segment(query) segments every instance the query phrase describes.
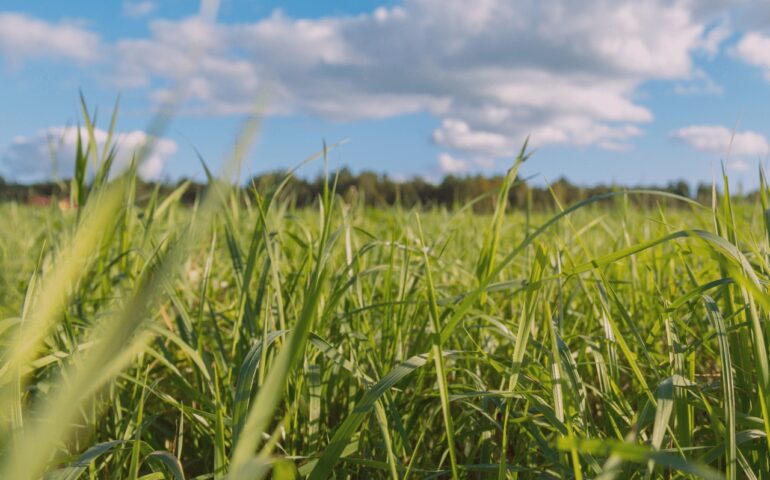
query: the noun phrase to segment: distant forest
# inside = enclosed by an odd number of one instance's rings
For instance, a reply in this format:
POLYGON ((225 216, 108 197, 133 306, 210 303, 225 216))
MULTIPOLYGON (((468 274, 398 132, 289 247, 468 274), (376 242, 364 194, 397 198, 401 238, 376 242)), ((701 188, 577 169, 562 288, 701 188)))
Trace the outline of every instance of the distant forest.
MULTIPOLYGON (((367 205, 376 207, 399 205, 409 209, 418 206, 428 208, 437 206, 449 208, 456 208, 482 196, 472 207, 478 212, 491 211, 494 207, 496 193, 503 180, 503 176, 447 176, 439 183, 432 183, 418 177, 403 181, 396 181, 386 175, 369 172, 354 174, 343 168, 337 174, 337 192, 346 202, 363 202, 367 205)), ((509 192, 509 205, 513 208, 531 208, 535 210, 549 210, 555 207, 555 197, 564 206, 598 195, 628 188, 641 188, 665 191, 692 198, 704 203, 711 202, 711 185, 703 184, 692 190, 685 181, 672 182, 663 186, 632 186, 600 185, 589 187, 575 185, 562 178, 551 184, 550 188, 530 185, 520 179, 509 192)), ((69 197, 69 182, 65 181, 25 185, 7 182, 0 177, 0 201, 25 203, 46 204, 69 197)), ((309 180, 293 176, 282 192, 281 197, 299 207, 313 205, 323 191, 324 179, 321 175, 309 180)), ((253 195, 254 189, 263 194, 276 187, 286 176, 286 172, 273 172, 255 176, 242 186, 243 195, 253 195)), ((148 200, 156 187, 161 195, 172 192, 184 182, 158 184, 139 180, 137 186, 137 201, 148 200)), ((193 204, 205 189, 206 184, 192 182, 182 196, 183 203, 193 204)), ((646 206, 653 206, 662 201, 660 197, 646 196, 634 196, 632 202, 646 206)))

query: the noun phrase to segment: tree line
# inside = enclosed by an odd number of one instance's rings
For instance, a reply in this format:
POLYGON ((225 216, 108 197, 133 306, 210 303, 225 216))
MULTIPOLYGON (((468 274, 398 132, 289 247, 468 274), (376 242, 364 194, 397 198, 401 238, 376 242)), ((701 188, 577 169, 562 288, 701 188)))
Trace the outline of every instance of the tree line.
MULTIPOLYGON (((366 171, 355 174, 347 168, 329 174, 329 183, 336 182, 336 191, 346 203, 360 202, 368 206, 379 207, 399 205, 405 208, 422 207, 459 208, 474 200, 473 209, 478 212, 493 211, 497 192, 503 181, 503 175, 488 176, 478 175, 459 176, 449 175, 436 183, 417 177, 399 182, 387 175, 366 171)), ((701 184, 692 189, 683 179, 662 186, 642 185, 627 186, 611 185, 580 186, 562 178, 547 186, 536 186, 519 179, 510 189, 508 199, 510 208, 529 208, 535 210, 547 210, 555 208, 558 203, 565 206, 599 195, 628 188, 641 188, 663 191, 695 199, 703 203, 711 202, 712 188, 711 184, 701 184)), ((66 181, 25 184, 7 182, 0 177, 0 202, 43 203, 69 198, 70 184, 66 181)), ((279 195, 281 199, 300 207, 313 205, 323 192, 325 176, 320 175, 308 179, 292 175, 279 195)), ((286 177, 286 172, 276 171, 255 176, 241 186, 242 195, 265 194, 275 189, 286 177)), ((149 199, 155 189, 162 196, 176 190, 185 180, 161 183, 148 182, 137 179, 137 198, 140 202, 149 199)), ((181 198, 184 203, 193 204, 205 190, 206 184, 191 181, 181 198)), ((635 196, 629 200, 641 206, 651 207, 667 200, 651 196, 635 196)))

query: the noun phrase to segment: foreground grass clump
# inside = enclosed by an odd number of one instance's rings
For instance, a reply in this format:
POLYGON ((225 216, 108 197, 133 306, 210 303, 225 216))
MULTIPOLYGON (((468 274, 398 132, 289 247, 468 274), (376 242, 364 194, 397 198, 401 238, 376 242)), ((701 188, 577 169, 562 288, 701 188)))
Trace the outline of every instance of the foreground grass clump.
POLYGON ((755 203, 716 196, 709 207, 659 192, 622 192, 544 213, 505 211, 506 190, 515 180, 515 169, 508 174, 494 216, 476 216, 471 209, 410 211, 394 208, 373 210, 335 196, 333 178, 314 209, 295 209, 274 192, 252 191, 245 202, 212 176, 207 197, 191 210, 178 204, 181 189, 167 198, 134 199, 134 169, 108 182, 106 172, 87 190, 81 174, 75 192, 82 208, 69 212, 10 204, 0 205, 0 313, 0 478, 266 478, 599 478, 677 477, 682 478, 767 478, 770 474, 767 333, 770 308, 766 190, 755 203), (660 197, 660 209, 640 212, 632 200, 641 195, 660 197))

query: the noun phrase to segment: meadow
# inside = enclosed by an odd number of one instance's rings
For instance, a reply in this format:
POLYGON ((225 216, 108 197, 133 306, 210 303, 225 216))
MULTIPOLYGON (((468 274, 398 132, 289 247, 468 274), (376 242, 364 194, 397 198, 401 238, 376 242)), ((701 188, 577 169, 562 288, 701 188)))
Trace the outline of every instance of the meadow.
POLYGON ((92 479, 495 478, 770 478, 768 333, 770 261, 770 193, 764 184, 756 200, 731 198, 726 177, 707 206, 669 192, 613 191, 574 205, 562 205, 556 195, 550 211, 509 210, 506 196, 526 155, 524 149, 501 187, 493 214, 476 214, 470 204, 460 209, 374 208, 338 196, 332 175, 313 208, 293 208, 289 191, 248 189, 246 196, 211 173, 208 191, 192 208, 179 203, 185 184, 170 195, 135 198, 136 168, 110 176, 110 151, 84 138, 78 153, 71 197, 80 207, 71 210, 0 203, 0 478, 92 479), (659 199, 659 208, 638 208, 640 197, 659 199))

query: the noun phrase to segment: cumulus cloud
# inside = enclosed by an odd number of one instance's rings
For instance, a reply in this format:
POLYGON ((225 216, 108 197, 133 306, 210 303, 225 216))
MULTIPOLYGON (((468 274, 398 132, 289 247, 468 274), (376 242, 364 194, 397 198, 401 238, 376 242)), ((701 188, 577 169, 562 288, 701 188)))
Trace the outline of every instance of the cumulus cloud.
POLYGON ((753 131, 745 131, 739 132, 731 130, 724 126, 712 125, 693 125, 676 130, 670 134, 672 138, 702 152, 724 156, 764 156, 770 152, 770 144, 765 136, 753 131))
POLYGON ((473 131, 467 123, 461 120, 455 119, 445 119, 440 128, 435 130, 433 134, 433 140, 439 145, 457 150, 468 152, 480 152, 492 156, 503 156, 508 155, 513 147, 513 143, 512 139, 504 135, 496 133, 484 131, 473 131))
POLYGON ((147 0, 141 1, 124 0, 122 7, 123 16, 134 17, 140 17, 149 15, 155 11, 158 6, 156 2, 147 0))
MULTIPOLYGON (((11 144, 5 148, 0 158, 0 166, 11 179, 22 182, 32 182, 44 180, 54 177, 61 178, 69 178, 73 175, 78 132, 78 127, 50 127, 31 136, 22 136, 14 138, 11 144)), ((147 179, 158 179, 163 172, 163 168, 168 159, 177 151, 177 144, 173 140, 161 138, 155 140, 152 151, 145 159, 139 170, 140 175, 147 179)), ((113 144, 117 149, 113 169, 118 170, 127 168, 134 154, 148 141, 148 137, 143 131, 130 131, 113 135, 113 144)), ((94 133, 99 152, 101 152, 108 137, 107 132, 97 128, 94 133)), ((80 132, 81 138, 87 141, 88 131, 81 126, 80 132)))
POLYGON ((18 13, 0 12, 0 54, 13 65, 17 65, 29 58, 52 58, 73 60, 82 64, 93 62, 100 57, 102 47, 100 37, 76 24, 65 22, 52 23, 37 19, 18 13))
POLYGON ((747 63, 763 70, 767 80, 770 81, 770 38, 766 35, 756 32, 748 32, 743 36, 734 49, 735 55, 747 63))
MULTIPOLYGON (((451 152, 438 159, 440 169, 472 168, 515 154, 527 135, 534 147, 552 144, 596 147, 614 150, 628 149, 654 114, 638 99, 638 87, 649 80, 680 82, 680 93, 715 92, 719 88, 693 66, 693 54, 715 55, 732 31, 717 3, 691 0, 556 0, 543 3, 529 0, 405 0, 398 6, 378 8, 367 14, 331 16, 313 19, 292 18, 279 11, 255 22, 218 24, 196 17, 171 20, 151 20, 147 37, 120 39, 107 47, 112 81, 121 88, 148 88, 155 102, 164 102, 174 91, 167 85, 182 82, 190 99, 185 111, 221 115, 250 113, 257 93, 264 88, 270 95, 269 115, 311 114, 334 120, 374 119, 425 111, 441 121, 431 137, 436 145, 451 152), (488 159, 481 163, 459 157, 488 159)), ((125 0, 138 13, 143 0, 125 0)))
POLYGON ((715 52, 727 34, 727 27, 714 24, 705 13, 695 13, 693 2, 615 0, 535 2, 520 0, 405 0, 401 6, 381 7, 368 14, 307 19, 293 19, 278 11, 254 23, 212 25, 195 18, 151 22, 149 38, 122 40, 116 46, 116 78, 124 86, 152 86, 158 101, 168 97, 169 91, 155 87, 157 80, 187 79, 194 108, 211 114, 248 113, 257 90, 265 85, 271 94, 271 114, 309 113, 327 118, 346 120, 380 118, 415 112, 429 112, 443 121, 432 137, 437 146, 465 154, 502 157, 514 154, 525 137, 530 134, 533 145, 559 144, 624 149, 654 115, 635 98, 638 87, 649 79, 688 80, 694 76, 692 56, 695 52, 715 52), (188 48, 193 39, 199 48, 188 48))

